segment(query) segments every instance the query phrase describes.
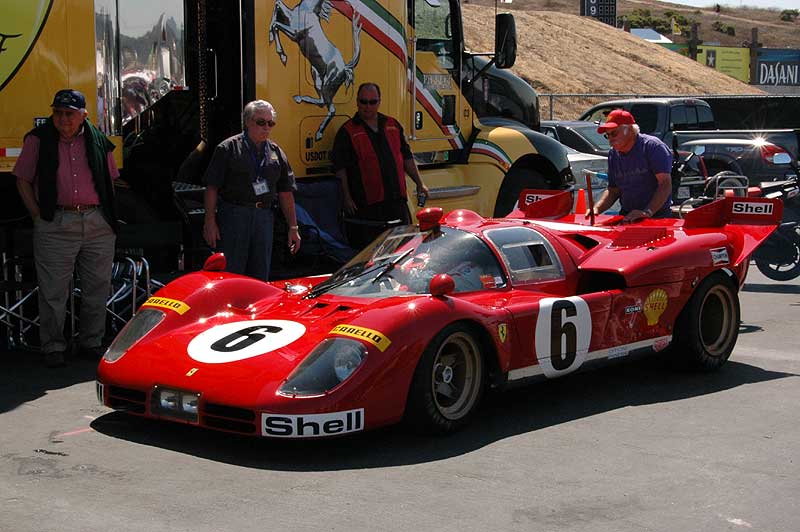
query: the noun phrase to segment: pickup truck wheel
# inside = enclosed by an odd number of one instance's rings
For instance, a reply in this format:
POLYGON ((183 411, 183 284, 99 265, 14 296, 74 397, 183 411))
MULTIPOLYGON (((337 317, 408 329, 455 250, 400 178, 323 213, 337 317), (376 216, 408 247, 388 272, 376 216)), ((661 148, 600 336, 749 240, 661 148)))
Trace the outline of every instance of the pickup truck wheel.
POLYGON ((727 361, 737 341, 740 321, 740 305, 735 285, 724 274, 716 273, 703 280, 697 288, 678 317, 674 330, 673 352, 692 368, 709 371, 718 369, 727 361))
POLYGON ((499 191, 494 212, 494 217, 504 217, 512 211, 519 198, 521 191, 528 188, 533 189, 550 189, 546 179, 540 173, 535 170, 527 168, 513 168, 507 175, 499 191))
MULTIPOLYGON (((726 189, 732 189, 734 196, 739 197, 746 196, 746 189, 742 188, 743 182, 741 178, 741 174, 731 170, 724 169, 724 170, 711 174, 714 179, 718 180, 718 184, 716 188, 720 191, 724 191, 726 189)), ((713 194, 714 190, 707 191, 707 195, 713 194)))

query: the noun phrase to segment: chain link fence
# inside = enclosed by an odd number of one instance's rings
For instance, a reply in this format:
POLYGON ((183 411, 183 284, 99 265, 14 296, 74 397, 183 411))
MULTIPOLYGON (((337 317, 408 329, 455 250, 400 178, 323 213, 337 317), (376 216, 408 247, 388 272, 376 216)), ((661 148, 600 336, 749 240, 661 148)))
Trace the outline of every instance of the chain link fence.
POLYGON ((739 97, 749 98, 755 95, 683 95, 669 94, 609 93, 603 94, 581 93, 571 93, 557 94, 539 93, 540 116, 542 120, 573 120, 578 118, 581 114, 592 106, 605 101, 618 99, 663 97, 668 98, 703 98, 716 97, 735 98, 739 97))

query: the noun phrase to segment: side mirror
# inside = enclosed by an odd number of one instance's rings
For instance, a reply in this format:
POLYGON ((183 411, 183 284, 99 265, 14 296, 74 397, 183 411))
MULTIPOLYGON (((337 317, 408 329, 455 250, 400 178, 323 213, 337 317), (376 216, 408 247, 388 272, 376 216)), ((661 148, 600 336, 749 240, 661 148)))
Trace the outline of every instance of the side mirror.
POLYGON ((455 283, 451 276, 447 274, 438 274, 431 279, 429 289, 430 294, 436 297, 442 297, 451 294, 455 289, 455 283))
POLYGON ((226 267, 226 259, 223 253, 219 252, 212 255, 205 261, 202 269, 205 271, 224 271, 226 267))
POLYGON ((790 154, 784 152, 780 152, 773 155, 773 164, 790 164, 792 160, 790 154))
POLYGON ((516 59, 517 45, 517 41, 515 25, 515 20, 512 14, 508 13, 501 13, 496 15, 495 30, 495 67, 502 69, 506 69, 513 66, 516 59))

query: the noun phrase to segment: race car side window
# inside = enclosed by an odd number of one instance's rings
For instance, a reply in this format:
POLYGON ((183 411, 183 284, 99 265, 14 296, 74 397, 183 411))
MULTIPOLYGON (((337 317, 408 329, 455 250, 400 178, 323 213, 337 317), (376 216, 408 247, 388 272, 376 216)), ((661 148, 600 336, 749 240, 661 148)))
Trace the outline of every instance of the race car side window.
POLYGON ((524 284, 535 282, 555 280, 563 278, 563 268, 557 254, 551 244, 538 232, 530 228, 522 227, 513 227, 490 230, 486 232, 486 236, 497 248, 510 273, 512 284, 524 284))

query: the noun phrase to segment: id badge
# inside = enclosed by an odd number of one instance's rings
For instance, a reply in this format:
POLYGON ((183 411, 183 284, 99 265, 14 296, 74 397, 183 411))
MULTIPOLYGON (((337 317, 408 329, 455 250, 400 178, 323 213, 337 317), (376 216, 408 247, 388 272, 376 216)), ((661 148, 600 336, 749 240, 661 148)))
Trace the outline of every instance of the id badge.
POLYGON ((260 181, 253 182, 253 187, 255 195, 258 196, 269 193, 269 188, 267 182, 263 180, 258 180, 260 181))

